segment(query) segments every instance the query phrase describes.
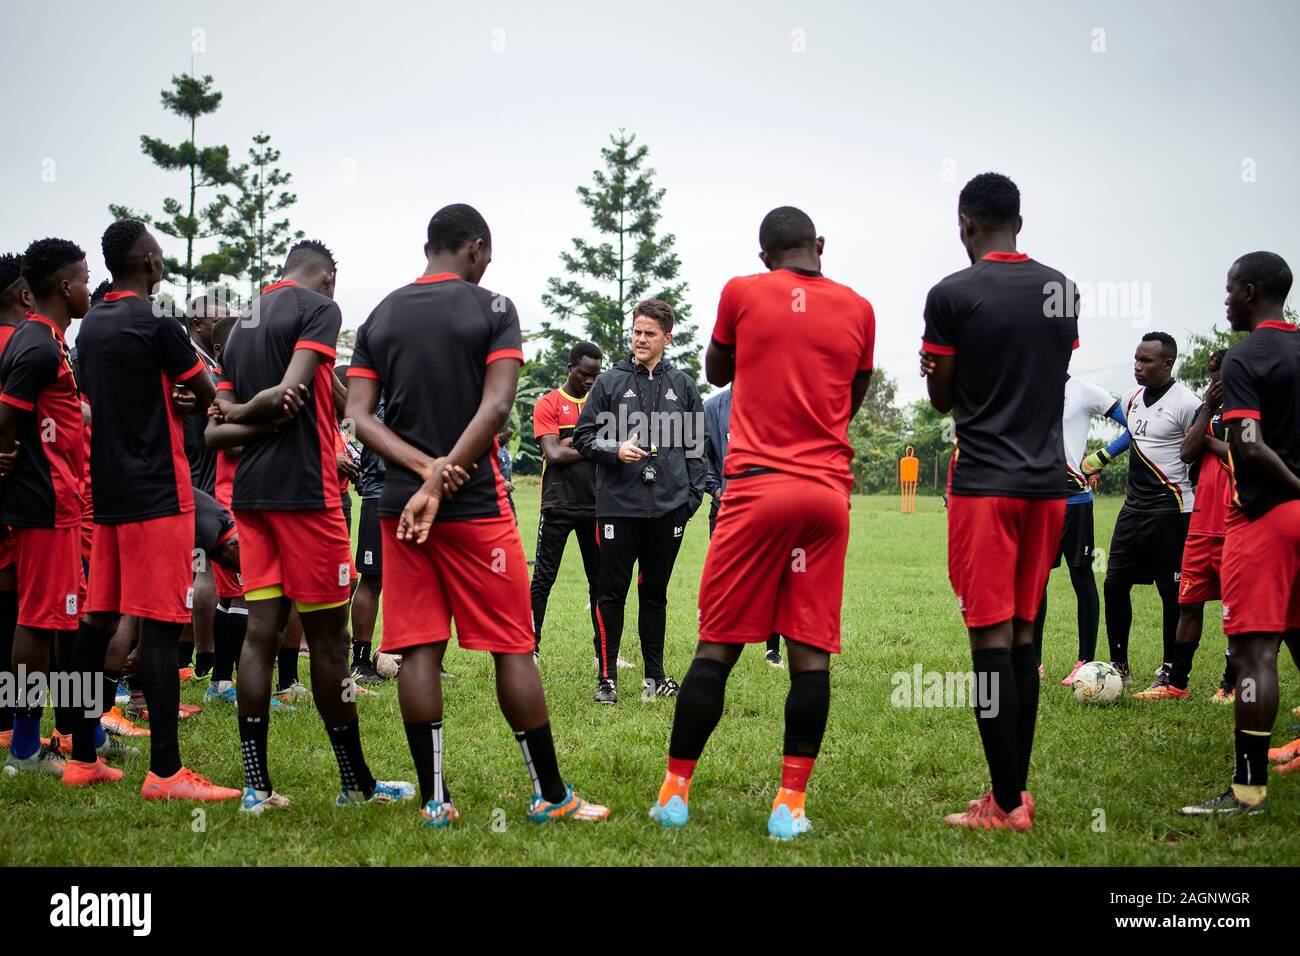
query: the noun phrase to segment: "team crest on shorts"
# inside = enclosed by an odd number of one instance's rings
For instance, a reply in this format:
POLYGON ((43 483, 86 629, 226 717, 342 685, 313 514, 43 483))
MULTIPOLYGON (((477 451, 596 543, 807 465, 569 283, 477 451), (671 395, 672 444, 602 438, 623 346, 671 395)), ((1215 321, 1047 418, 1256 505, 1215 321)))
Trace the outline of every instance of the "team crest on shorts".
POLYGON ((347 562, 338 564, 338 582, 340 586, 347 586, 350 582, 350 568, 347 562))
POLYGON ((608 540, 612 540, 614 537, 614 526, 611 524, 605 524, 604 529, 604 537, 608 540))
POLYGON ((373 552, 369 550, 364 552, 363 564, 370 565, 374 564, 373 556, 373 552))
POLYGON ((70 616, 75 616, 77 613, 77 602, 78 598, 77 594, 68 594, 65 598, 65 613, 70 616))
POLYGON ((185 607, 188 609, 193 609, 194 588, 191 586, 186 590, 185 607))
POLYGON ((683 533, 683 527, 679 526, 675 526, 673 530, 673 538, 680 538, 683 533))

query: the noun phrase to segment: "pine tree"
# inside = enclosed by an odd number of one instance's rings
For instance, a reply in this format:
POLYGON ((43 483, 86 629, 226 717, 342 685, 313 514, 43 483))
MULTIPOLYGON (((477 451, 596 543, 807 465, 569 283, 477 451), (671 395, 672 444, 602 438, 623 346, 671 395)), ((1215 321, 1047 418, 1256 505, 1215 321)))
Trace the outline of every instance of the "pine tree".
MULTIPOLYGON (((673 234, 658 235, 664 189, 654 186, 655 170, 647 166, 648 148, 620 129, 601 152, 605 168, 593 171, 593 183, 576 189, 581 202, 589 211, 598 240, 572 239, 572 250, 560 253, 566 275, 551 278, 541 301, 555 319, 543 321, 540 331, 529 334, 525 341, 542 345, 541 352, 527 363, 520 385, 521 420, 531 421, 531 401, 564 381, 570 345, 584 339, 599 345, 610 364, 630 354, 631 311, 639 301, 652 296, 670 303, 676 315, 672 342, 665 356, 673 365, 698 379, 700 360, 686 295, 688 285, 679 279, 680 265, 673 234)), ((538 453, 529 428, 523 428, 520 453, 521 474, 533 469, 538 453)))
POLYGON ((630 353, 631 312, 638 301, 648 297, 662 298, 672 306, 677 316, 668 357, 673 364, 698 377, 699 363, 686 295, 687 285, 678 279, 680 268, 673 234, 656 235, 664 189, 654 187, 655 170, 646 166, 648 147, 637 144, 636 137, 620 130, 601 151, 606 168, 593 171, 593 185, 577 187, 578 198, 591 213, 591 222, 603 241, 593 242, 574 237, 572 251, 561 254, 567 276, 551 278, 541 301, 559 322, 544 322, 539 337, 547 342, 561 378, 569 347, 579 334, 571 325, 580 323, 583 337, 599 345, 612 361, 630 353))
POLYGON ((169 197, 163 200, 163 218, 155 219, 120 205, 110 205, 110 213, 116 218, 136 218, 153 223, 161 233, 185 242, 185 260, 166 257, 165 266, 169 277, 184 279, 186 301, 191 300, 194 284, 213 282, 236 266, 225 251, 207 253, 195 262, 195 243, 222 235, 222 219, 231 201, 221 192, 206 207, 198 208, 199 190, 214 189, 233 184, 233 173, 229 166, 229 148, 221 145, 198 148, 196 139, 198 118, 214 113, 220 106, 222 94, 212 89, 213 78, 208 74, 200 79, 188 74, 172 76, 172 88, 161 92, 162 104, 166 110, 189 122, 189 138, 175 146, 145 134, 140 139, 142 152, 162 169, 187 172, 189 180, 188 203, 169 197))
POLYGON ((232 175, 239 194, 222 229, 227 239, 222 244, 223 251, 234 267, 231 274, 248 274, 251 296, 256 296, 268 278, 274 274, 278 263, 286 254, 291 244, 305 235, 301 230, 292 230, 288 218, 275 218, 297 202, 297 195, 286 190, 293 176, 274 165, 280 161, 280 151, 271 147, 269 134, 259 133, 253 137, 253 146, 249 148, 249 162, 233 168, 232 175))

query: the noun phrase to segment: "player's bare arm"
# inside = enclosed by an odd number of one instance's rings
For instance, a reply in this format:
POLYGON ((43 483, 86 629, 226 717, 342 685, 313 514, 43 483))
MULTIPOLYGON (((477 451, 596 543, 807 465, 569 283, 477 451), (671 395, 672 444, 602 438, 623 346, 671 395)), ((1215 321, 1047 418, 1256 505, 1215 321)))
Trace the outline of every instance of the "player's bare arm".
POLYGON ((300 348, 295 350, 281 382, 258 393, 246 403, 234 403, 218 399, 225 420, 233 423, 254 424, 268 422, 285 415, 296 415, 304 406, 310 395, 309 385, 322 358, 322 354, 313 349, 300 348))
POLYGON ((1239 419, 1228 422, 1234 446, 1242 461, 1252 470, 1258 471, 1260 475, 1290 496, 1300 498, 1300 479, 1264 440, 1257 421, 1239 419))
POLYGON ((929 398, 932 405, 938 412, 946 414, 952 410, 956 363, 955 356, 922 352, 922 374, 926 379, 929 398))
POLYGON ((851 403, 850 420, 857 414, 869 390, 872 372, 870 370, 857 373, 851 387, 851 403))
POLYGON ((727 348, 714 341, 710 341, 705 356, 705 370, 706 378, 710 384, 716 387, 721 387, 731 383, 735 374, 735 356, 734 349, 727 348))
POLYGON ((573 447, 573 442, 571 438, 561 439, 557 434, 541 435, 538 440, 546 460, 549 464, 559 466, 573 464, 584 460, 584 456, 573 447))

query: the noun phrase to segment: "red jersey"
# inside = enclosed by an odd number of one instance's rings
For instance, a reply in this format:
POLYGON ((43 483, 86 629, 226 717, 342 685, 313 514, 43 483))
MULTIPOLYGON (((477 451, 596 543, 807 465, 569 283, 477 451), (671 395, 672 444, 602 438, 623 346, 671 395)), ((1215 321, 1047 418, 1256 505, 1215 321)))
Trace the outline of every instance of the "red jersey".
MULTIPOLYGON (((1188 535, 1225 535, 1228 511, 1231 506, 1232 489, 1231 474, 1228 464, 1207 448, 1202 455, 1199 467, 1199 474, 1194 496, 1194 509, 1190 522, 1188 535)), ((1207 435, 1226 441, 1226 429, 1218 412, 1214 415, 1207 428, 1207 435)))
POLYGON ((854 451, 847 438, 853 380, 872 371, 876 321, 871 303, 848 287, 812 272, 783 269, 733 279, 723 289, 712 340, 736 355, 729 445, 723 471, 727 478, 759 467, 823 481, 847 494, 853 485, 850 464, 854 451))

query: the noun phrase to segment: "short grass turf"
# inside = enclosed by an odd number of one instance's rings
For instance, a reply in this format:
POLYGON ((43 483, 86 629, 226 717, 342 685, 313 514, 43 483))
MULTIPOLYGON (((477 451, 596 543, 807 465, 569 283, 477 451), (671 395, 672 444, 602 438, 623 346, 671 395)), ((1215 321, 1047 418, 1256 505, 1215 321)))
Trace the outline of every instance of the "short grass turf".
MULTIPOLYGON (((1231 774, 1231 708, 1209 703, 1220 674, 1224 645, 1217 604, 1211 606, 1188 700, 1084 708, 1058 682, 1076 658, 1073 593, 1063 568, 1053 573, 1039 726, 1030 781, 1039 809, 1032 834, 965 832, 945 828, 940 819, 987 789, 986 769, 968 707, 894 707, 895 674, 913 670, 960 672, 969 669, 967 641, 945 571, 945 516, 940 499, 922 498, 915 514, 901 515, 895 497, 854 498, 843 610, 843 654, 834 660, 831 719, 808 797, 813 832, 790 845, 769 840, 764 827, 778 780, 787 674, 766 666, 759 647, 746 649, 729 683, 725 714, 696 771, 688 828, 666 833, 646 817, 664 770, 674 702, 639 700, 639 670, 623 671, 617 707, 596 706, 585 586, 576 547, 570 546, 546 616, 542 668, 562 771, 582 795, 612 807, 607 823, 534 826, 523 816, 530 788, 515 743, 496 707, 490 657, 452 647, 447 656, 445 739, 448 781, 463 816, 451 830, 433 832, 419 827, 417 804, 334 808, 339 779, 323 729, 310 704, 272 720, 270 763, 275 786, 294 800, 292 810, 244 820, 236 805, 145 804, 138 793, 147 757, 131 762, 122 783, 72 792, 52 778, 0 776, 0 864, 97 865, 711 865, 815 864, 1294 865, 1300 861, 1300 780, 1274 776, 1267 815, 1240 821, 1184 820, 1173 810, 1223 790, 1231 774)), ((688 528, 670 592, 666 662, 670 675, 682 678, 695 646, 695 596, 708 539, 704 512, 688 528)), ((221 783, 239 787, 241 774, 234 709, 211 706, 181 725, 185 762, 221 783)), ((414 779, 393 684, 359 702, 366 757, 380 778, 414 779)), ((1158 599, 1151 587, 1136 589, 1132 656, 1136 683, 1152 674, 1160 658, 1158 599)), ((1282 651, 1282 705, 1274 742, 1300 735, 1289 709, 1300 703, 1296 668, 1282 651)), ((524 479, 516 492, 525 551, 531 555, 537 522, 538 485, 524 479)), ((1106 548, 1120 501, 1110 498, 1097 502, 1097 545, 1106 548)), ((626 655, 638 664, 634 598, 628 612, 626 655)), ((203 687, 190 685, 182 697, 197 704, 203 687)))

